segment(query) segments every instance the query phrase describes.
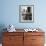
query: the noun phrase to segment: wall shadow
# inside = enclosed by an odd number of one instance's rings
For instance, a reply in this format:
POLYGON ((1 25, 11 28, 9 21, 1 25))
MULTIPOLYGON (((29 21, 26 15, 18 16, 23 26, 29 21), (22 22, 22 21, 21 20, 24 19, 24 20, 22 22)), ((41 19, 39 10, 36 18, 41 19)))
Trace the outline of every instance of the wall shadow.
POLYGON ((7 30, 5 28, 7 27, 3 24, 0 24, 0 43, 2 43, 3 33, 4 32, 7 30), (4 29, 5 29, 5 30, 4 31, 4 29))

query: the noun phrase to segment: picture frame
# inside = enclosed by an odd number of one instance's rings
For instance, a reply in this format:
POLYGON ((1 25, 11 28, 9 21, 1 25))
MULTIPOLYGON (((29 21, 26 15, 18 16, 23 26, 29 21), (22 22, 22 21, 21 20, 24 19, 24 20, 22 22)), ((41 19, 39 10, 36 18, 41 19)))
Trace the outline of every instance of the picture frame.
POLYGON ((19 21, 25 23, 29 23, 34 22, 34 5, 19 5, 19 21))

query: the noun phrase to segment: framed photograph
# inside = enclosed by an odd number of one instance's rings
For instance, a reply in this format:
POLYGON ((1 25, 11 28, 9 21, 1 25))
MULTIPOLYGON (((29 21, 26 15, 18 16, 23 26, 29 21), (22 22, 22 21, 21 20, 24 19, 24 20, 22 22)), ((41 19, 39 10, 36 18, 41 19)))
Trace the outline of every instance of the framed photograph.
POLYGON ((34 21, 34 5, 19 5, 19 21, 21 22, 25 22, 23 23, 27 22, 25 23, 32 22, 34 21))

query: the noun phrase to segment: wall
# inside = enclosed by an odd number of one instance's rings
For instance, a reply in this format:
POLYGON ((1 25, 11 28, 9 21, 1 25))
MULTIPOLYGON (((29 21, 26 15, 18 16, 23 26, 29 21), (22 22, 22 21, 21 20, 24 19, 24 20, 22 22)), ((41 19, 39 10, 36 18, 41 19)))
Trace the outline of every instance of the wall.
POLYGON ((46 33, 46 20, 45 22, 46 18, 46 7, 45 3, 46 5, 46 0, 41 0, 43 1, 39 0, 0 0, 0 32, 3 26, 3 28, 9 25, 9 24, 13 24, 16 28, 24 29, 22 28, 38 28, 36 27, 42 28, 46 33), (34 5, 34 22, 32 23, 20 23, 19 20, 19 5, 34 5))
POLYGON ((31 27, 29 28, 34 27, 39 27, 40 26, 46 28, 46 22, 43 20, 46 20, 46 12, 45 14, 46 10, 46 5, 45 7, 46 1, 34 0, 36 1, 28 0, 24 0, 26 1, 20 0, 1 0, 1 9, 0 22, 0 26, 2 24, 6 26, 10 24, 12 24, 17 28, 27 28, 31 27), (34 5, 34 23, 20 23, 19 20, 19 5, 34 5), (26 4, 26 2, 27 2, 27 3, 26 4))

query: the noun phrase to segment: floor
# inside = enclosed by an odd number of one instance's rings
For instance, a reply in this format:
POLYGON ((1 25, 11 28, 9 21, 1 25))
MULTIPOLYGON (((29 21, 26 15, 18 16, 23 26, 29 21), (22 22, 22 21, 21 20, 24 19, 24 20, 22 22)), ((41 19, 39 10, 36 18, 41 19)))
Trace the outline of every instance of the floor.
POLYGON ((2 44, 0 44, 0 46, 2 46, 2 44))

